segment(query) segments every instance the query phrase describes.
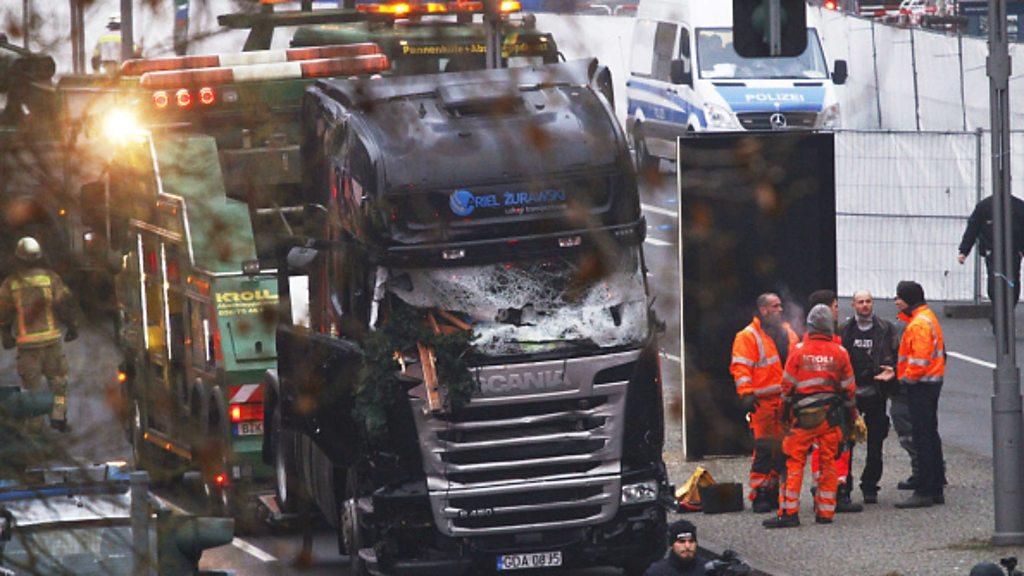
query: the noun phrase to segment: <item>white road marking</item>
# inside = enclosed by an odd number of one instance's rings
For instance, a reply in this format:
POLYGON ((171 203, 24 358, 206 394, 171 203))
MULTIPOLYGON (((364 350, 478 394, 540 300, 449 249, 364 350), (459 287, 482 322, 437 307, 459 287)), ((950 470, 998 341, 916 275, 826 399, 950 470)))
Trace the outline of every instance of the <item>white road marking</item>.
POLYGON ((651 237, 647 237, 645 241, 646 242, 652 245, 662 247, 667 247, 672 245, 671 242, 666 241, 659 239, 651 237))
POLYGON ((276 562, 277 558, 270 554, 246 541, 239 538, 234 538, 232 541, 232 545, 236 547, 263 562, 276 562))
MULTIPOLYGON (((232 545, 262 562, 276 562, 277 558, 254 545, 246 541, 239 538, 234 538, 231 543, 232 545)), ((190 512, 168 500, 159 496, 153 495, 154 498, 168 508, 180 514, 192 515, 190 512)))
POLYGON ((670 354, 666 352, 662 351, 661 356, 669 360, 677 363, 681 363, 681 359, 677 356, 670 354))
POLYGON ((947 351, 948 356, 956 358, 960 360, 990 369, 996 369, 996 364, 967 355, 952 351, 947 351))
POLYGON ((663 208, 646 204, 641 204, 642 209, 646 211, 666 216, 673 218, 678 218, 678 214, 676 212, 663 208))

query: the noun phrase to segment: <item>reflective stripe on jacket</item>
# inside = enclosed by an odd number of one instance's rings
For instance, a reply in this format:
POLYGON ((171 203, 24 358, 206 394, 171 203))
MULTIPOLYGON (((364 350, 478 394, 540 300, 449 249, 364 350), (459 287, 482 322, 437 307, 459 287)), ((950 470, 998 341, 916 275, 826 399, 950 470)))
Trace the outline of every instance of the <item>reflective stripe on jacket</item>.
POLYGON ((925 303, 911 311, 910 317, 903 313, 899 317, 908 323, 903 333, 898 352, 897 377, 908 384, 923 383, 937 383, 943 380, 945 368, 945 349, 942 329, 936 316, 925 303))
POLYGON ((784 397, 789 399, 802 398, 819 395, 822 400, 832 395, 840 395, 844 400, 851 401, 855 398, 856 384, 848 352, 830 336, 819 334, 811 334, 794 347, 786 363, 784 378, 782 384, 784 397))
POLYGON ((94 49, 93 54, 93 58, 97 58, 102 62, 121 62, 121 31, 115 32, 108 32, 100 36, 94 49))
MULTIPOLYGON (((738 333, 734 339, 730 369, 739 395, 752 394, 761 397, 777 396, 782 392, 781 385, 783 368, 777 347, 773 339, 762 329, 760 319, 755 317, 751 323, 738 333)), ((784 324, 791 350, 799 339, 788 324, 784 324)))
POLYGON ((51 343, 61 338, 55 307, 71 295, 60 278, 54 273, 38 267, 11 274, 0 286, 0 324, 6 330, 11 323, 15 326, 17 346, 39 346, 51 343))

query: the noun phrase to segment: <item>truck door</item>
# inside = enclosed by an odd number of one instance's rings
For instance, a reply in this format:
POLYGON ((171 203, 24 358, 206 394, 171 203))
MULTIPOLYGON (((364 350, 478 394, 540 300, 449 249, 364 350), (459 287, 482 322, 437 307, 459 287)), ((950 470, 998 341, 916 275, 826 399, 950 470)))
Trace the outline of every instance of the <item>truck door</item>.
POLYGON ((144 346, 144 366, 140 368, 145 390, 150 427, 164 433, 171 433, 173 426, 175 408, 170 387, 172 354, 169 344, 171 337, 170 309, 168 305, 168 283, 166 263, 166 246, 159 236, 150 232, 140 231, 138 237, 138 252, 142 271, 140 291, 142 302, 142 315, 144 346))

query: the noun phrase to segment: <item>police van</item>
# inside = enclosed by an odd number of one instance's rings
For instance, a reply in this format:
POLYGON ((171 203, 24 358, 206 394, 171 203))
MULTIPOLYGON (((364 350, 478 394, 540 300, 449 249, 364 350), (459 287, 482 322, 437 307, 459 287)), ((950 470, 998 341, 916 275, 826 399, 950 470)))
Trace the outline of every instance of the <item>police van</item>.
POLYGON ((689 133, 800 129, 811 130, 830 130, 840 126, 840 111, 835 87, 846 82, 847 62, 838 60, 829 68, 816 25, 816 10, 808 10, 808 41, 806 50, 798 57, 776 58, 743 58, 733 49, 732 2, 641 0, 634 30, 627 88, 627 130, 632 138, 638 166, 649 169, 660 158, 675 159, 675 138, 689 133))

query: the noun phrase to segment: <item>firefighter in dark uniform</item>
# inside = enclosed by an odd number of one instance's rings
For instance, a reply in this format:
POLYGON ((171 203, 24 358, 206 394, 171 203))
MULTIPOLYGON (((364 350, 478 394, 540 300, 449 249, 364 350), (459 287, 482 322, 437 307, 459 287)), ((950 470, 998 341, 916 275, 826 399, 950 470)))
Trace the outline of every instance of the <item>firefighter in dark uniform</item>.
POLYGON ((62 347, 61 322, 67 328, 62 339, 69 342, 77 338, 77 326, 70 292, 58 275, 42 266, 42 250, 35 238, 25 237, 18 241, 15 252, 17 263, 15 271, 6 278, 0 286, 0 335, 4 349, 17 348, 17 370, 24 388, 30 390, 38 389, 45 377, 54 396, 54 404, 50 417, 51 426, 58 430, 67 431, 67 380, 68 366, 62 347))

